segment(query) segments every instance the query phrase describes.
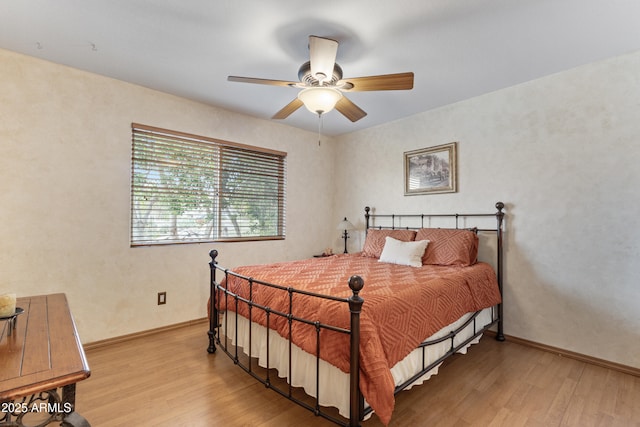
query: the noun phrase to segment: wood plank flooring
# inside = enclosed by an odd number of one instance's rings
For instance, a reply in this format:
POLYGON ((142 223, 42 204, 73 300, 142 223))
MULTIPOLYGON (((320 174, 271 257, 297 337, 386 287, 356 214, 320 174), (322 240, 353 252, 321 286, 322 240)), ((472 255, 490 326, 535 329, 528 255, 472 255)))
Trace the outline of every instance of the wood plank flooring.
MULTIPOLYGON (((98 348, 86 350, 92 373, 90 378, 78 384, 75 409, 95 427, 126 426, 216 426, 235 427, 330 426, 335 425, 318 417, 256 382, 221 352, 211 355, 206 352, 208 341, 205 322, 98 348)), ((394 414, 390 426, 626 426, 640 426, 640 378, 510 342, 498 343, 490 337, 484 337, 479 344, 472 347, 467 356, 455 356, 438 373, 423 385, 397 395, 394 414)), ((381 427, 381 423, 374 414, 362 427, 381 427)))

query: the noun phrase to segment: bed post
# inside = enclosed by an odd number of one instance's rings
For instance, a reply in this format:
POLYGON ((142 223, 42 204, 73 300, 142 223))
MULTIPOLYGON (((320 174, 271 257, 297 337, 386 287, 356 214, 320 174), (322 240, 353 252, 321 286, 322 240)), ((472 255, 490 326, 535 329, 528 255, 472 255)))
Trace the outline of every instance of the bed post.
MULTIPOLYGON (((495 206, 497 209, 496 215, 497 223, 497 279, 502 300, 504 300, 503 289, 503 235, 502 226, 504 215, 503 208, 504 210, 504 203, 498 201, 495 206)), ((505 339, 503 331, 503 303, 501 302, 498 306, 498 320, 496 340, 500 341, 504 341, 505 339)))
POLYGON ((370 216, 370 208, 371 207, 367 206, 365 208, 365 236, 368 232, 369 226, 370 226, 369 222, 370 216))
POLYGON ((350 417, 349 426, 354 427, 359 426, 361 415, 363 409, 361 403, 361 393, 359 387, 359 354, 360 332, 360 314, 364 300, 358 295, 364 285, 364 281, 360 276, 354 275, 349 279, 349 286, 353 293, 349 300, 349 307, 351 315, 350 328, 351 328, 350 341, 350 417))
POLYGON ((217 305, 215 299, 216 293, 216 283, 215 279, 216 273, 216 265, 217 263, 216 258, 218 255, 218 251, 214 249, 209 252, 211 258, 210 267, 210 297, 208 315, 209 313, 209 329, 208 333, 209 339, 209 345, 207 349, 208 353, 215 353, 216 349, 215 344, 215 329, 217 326, 218 313, 217 312, 217 305))

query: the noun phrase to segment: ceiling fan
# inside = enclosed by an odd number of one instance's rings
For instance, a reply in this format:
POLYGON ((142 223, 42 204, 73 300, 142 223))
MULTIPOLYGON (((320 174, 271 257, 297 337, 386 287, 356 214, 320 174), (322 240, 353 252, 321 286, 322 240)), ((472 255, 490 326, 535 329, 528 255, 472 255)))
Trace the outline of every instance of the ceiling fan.
POLYGON ((367 113, 344 96, 343 92, 394 90, 409 90, 413 88, 414 74, 411 72, 343 79, 343 73, 341 67, 335 62, 338 46, 338 42, 332 39, 310 35, 309 41, 310 60, 302 65, 298 72, 299 82, 232 76, 228 76, 228 81, 280 86, 285 86, 301 89, 296 98, 275 114, 272 119, 284 119, 304 105, 310 112, 321 115, 330 111, 335 108, 352 122, 362 119, 367 113))

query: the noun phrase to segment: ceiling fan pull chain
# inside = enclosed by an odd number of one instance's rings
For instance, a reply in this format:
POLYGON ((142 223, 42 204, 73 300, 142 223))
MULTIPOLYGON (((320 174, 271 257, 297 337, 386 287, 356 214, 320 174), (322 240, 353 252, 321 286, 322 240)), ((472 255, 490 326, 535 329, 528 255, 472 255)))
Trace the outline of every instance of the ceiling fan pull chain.
POLYGON ((318 112, 319 121, 318 124, 318 146, 322 145, 321 144, 322 125, 323 123, 323 114, 320 112, 318 112))

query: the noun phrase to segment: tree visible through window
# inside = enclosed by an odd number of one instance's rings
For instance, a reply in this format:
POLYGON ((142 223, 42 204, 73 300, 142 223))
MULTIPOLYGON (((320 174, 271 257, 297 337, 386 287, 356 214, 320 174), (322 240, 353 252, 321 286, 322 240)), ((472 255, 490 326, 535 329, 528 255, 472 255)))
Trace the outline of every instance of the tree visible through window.
POLYGON ((223 240, 255 240, 284 238, 285 212, 286 153, 254 147, 141 125, 133 123, 131 229, 131 246, 223 240))

